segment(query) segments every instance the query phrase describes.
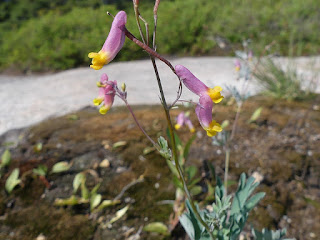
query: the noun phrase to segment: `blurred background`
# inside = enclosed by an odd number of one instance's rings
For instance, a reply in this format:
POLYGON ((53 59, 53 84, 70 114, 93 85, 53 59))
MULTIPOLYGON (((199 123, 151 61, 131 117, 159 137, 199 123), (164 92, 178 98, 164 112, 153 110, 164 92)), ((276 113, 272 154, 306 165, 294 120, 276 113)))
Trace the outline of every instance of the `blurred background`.
MULTIPOLYGON (((245 0, 217 0, 213 1, 201 0, 162 0, 159 10, 158 38, 157 43, 159 51, 164 55, 185 56, 215 55, 222 56, 233 55, 233 49, 240 47, 243 40, 252 39, 251 47, 257 55, 267 45, 274 41, 274 54, 295 56, 320 54, 320 6, 318 0, 267 0, 263 1, 245 0)), ((87 66, 90 61, 87 56, 87 52, 99 50, 103 41, 106 37, 112 20, 105 12, 109 11, 115 15, 120 8, 126 10, 128 14, 128 29, 138 36, 131 0, 33 0, 2 0, 0 6, 0 70, 22 73, 33 71, 39 72, 64 70, 81 66, 87 66)), ((121 61, 143 58, 147 55, 131 42, 127 41, 122 52, 117 56, 116 60, 121 61)), ((153 0, 145 0, 140 3, 140 12, 151 24, 153 18, 152 14, 153 0)))

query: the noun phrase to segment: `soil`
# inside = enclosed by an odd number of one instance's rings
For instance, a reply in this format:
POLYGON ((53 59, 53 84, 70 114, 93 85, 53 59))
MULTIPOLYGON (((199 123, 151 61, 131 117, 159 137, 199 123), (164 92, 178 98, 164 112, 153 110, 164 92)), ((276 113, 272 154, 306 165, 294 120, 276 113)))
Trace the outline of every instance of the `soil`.
MULTIPOLYGON (((72 114, 48 120, 30 128, 10 131, 0 137, 1 153, 9 146, 13 160, 0 180, 0 239, 17 239, 22 240, 41 239, 91 239, 95 240, 110 239, 128 239, 138 232, 140 227, 155 221, 169 224, 173 206, 162 202, 175 199, 175 187, 172 181, 172 175, 164 159, 155 151, 150 150, 151 144, 136 126, 131 116, 125 108, 113 108, 105 117, 92 108, 86 108, 72 114), (119 196, 120 204, 97 212, 90 212, 90 207, 88 203, 64 207, 54 205, 55 198, 69 198, 73 192, 73 180, 76 174, 91 168, 91 174, 87 174, 87 187, 91 190, 98 182, 102 183, 97 193, 102 195, 103 200, 115 198, 129 183, 136 182, 119 196), (42 164, 50 168, 59 161, 66 161, 73 164, 68 171, 54 174, 48 173, 44 179, 32 173, 32 169, 42 164), (10 195, 4 190, 5 181, 13 168, 19 168, 22 182, 10 195), (111 225, 107 224, 117 211, 129 205, 127 213, 111 225), (101 166, 103 160, 109 164, 101 166)), ((274 229, 287 227, 288 232, 287 236, 299 239, 320 239, 320 120, 319 101, 288 102, 257 96, 244 103, 235 137, 232 142, 229 179, 236 182, 242 172, 252 175, 255 171, 263 178, 257 190, 267 192, 266 196, 252 212, 248 220, 251 225, 260 230, 264 227, 274 229), (247 123, 252 114, 257 107, 264 107, 260 116, 254 123, 247 123)), ((199 177, 205 178, 203 163, 207 161, 214 165, 219 176, 224 177, 224 152, 222 148, 214 145, 197 122, 195 114, 190 115, 196 127, 196 139, 191 147, 187 165, 196 165, 200 170, 199 177)), ((160 106, 138 106, 133 108, 137 117, 148 134, 154 139, 162 135, 166 137, 166 122, 160 106)), ((228 119, 232 124, 237 106, 230 100, 225 100, 223 104, 215 105, 214 118, 219 122, 228 119)), ((141 232, 140 239, 187 239, 181 227, 177 225, 168 237, 153 233, 141 232)), ((192 136, 188 129, 181 129, 178 133, 181 139, 185 142, 192 136)), ((181 109, 172 110, 172 117, 177 116, 181 109)), ((230 186, 230 192, 236 188, 236 183, 230 186)), ((204 194, 197 196, 197 200, 201 201, 204 194)))

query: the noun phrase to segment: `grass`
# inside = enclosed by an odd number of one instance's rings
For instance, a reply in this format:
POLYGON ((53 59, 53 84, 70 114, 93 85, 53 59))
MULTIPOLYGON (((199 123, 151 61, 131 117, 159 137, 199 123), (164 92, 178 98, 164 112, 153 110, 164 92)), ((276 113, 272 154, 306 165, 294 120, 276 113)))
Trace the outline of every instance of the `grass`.
MULTIPOLYGON (((269 57, 261 62, 260 66, 253 74, 256 80, 262 85, 265 90, 265 94, 277 99, 296 100, 304 100, 309 99, 315 96, 311 88, 312 84, 309 84, 306 90, 302 85, 303 82, 307 83, 308 81, 303 75, 299 74, 294 66, 289 64, 284 70, 280 65, 269 57)), ((312 79, 311 81, 316 79, 312 79)))

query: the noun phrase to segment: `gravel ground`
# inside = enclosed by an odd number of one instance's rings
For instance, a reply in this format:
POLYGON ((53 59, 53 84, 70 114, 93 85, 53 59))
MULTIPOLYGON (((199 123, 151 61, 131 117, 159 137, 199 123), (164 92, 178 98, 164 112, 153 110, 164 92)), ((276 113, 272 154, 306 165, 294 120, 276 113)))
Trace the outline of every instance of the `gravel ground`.
MULTIPOLYGON (((58 116, 75 111, 87 106, 93 106, 92 101, 97 95, 97 90, 96 83, 99 79, 102 73, 107 73, 110 80, 117 80, 119 85, 123 82, 127 84, 128 98, 129 103, 133 105, 138 104, 159 104, 159 95, 152 66, 150 60, 139 60, 141 61, 122 62, 109 64, 99 71, 88 68, 80 68, 69 70, 54 74, 41 75, 15 76, 0 75, 0 135, 9 130, 30 126, 50 117, 58 116)), ((174 59, 171 61, 173 65, 182 64, 191 70, 195 75, 209 86, 221 85, 219 86, 232 85, 241 86, 242 82, 236 80, 236 74, 234 70, 234 58, 218 57, 202 57, 198 58, 184 58, 174 59)), ((178 86, 178 80, 168 67, 159 61, 158 67, 168 102, 172 102, 175 99, 178 86)), ((320 67, 320 57, 310 58, 303 57, 292 60, 298 69, 298 71, 308 77, 319 71, 320 67)), ((192 99, 196 101, 198 99, 185 88, 183 90, 182 99, 192 99)), ((262 90, 254 83, 250 83, 248 88, 250 93, 254 94, 262 90)), ((279 64, 285 66, 289 61, 285 58, 279 58, 279 64)), ((123 105, 120 99, 115 99, 115 106, 123 105)), ((320 92, 319 85, 315 91, 320 92)), ((228 94, 225 90, 224 95, 228 94)))

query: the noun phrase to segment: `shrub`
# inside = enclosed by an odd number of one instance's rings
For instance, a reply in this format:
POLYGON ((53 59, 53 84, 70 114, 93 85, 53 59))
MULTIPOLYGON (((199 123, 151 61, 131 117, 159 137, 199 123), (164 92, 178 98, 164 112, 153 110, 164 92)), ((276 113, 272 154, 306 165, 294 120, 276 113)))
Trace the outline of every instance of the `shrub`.
MULTIPOLYGON (((211 1, 203 0, 177 0, 173 1, 165 0, 161 2, 158 14, 159 15, 157 44, 161 54, 168 55, 192 56, 217 54, 230 55, 233 51, 222 51, 216 44, 216 38, 225 39, 229 50, 244 39, 252 38, 253 42, 252 47, 257 53, 273 40, 277 42, 275 46, 280 54, 288 54, 288 48, 302 54, 319 53, 320 33, 313 30, 319 28, 320 16, 317 6, 317 0, 306 0, 302 2, 298 0, 265 1, 241 0, 226 1, 222 0, 211 1)), ((104 14, 107 10, 115 14, 118 10, 112 5, 94 5, 95 0, 89 3, 81 2, 80 7, 72 7, 69 0, 68 4, 49 10, 33 12, 40 7, 33 9, 24 22, 12 13, 8 19, 0 24, 0 51, 5 58, 0 58, 0 69, 11 67, 23 71, 30 70, 34 71, 61 70, 89 64, 87 53, 101 49, 102 42, 96 40, 107 35, 111 17, 104 14)), ((133 44, 125 44, 125 51, 118 56, 118 60, 131 60, 148 56, 133 44)), ((142 1, 140 11, 149 24, 151 34, 153 29, 152 3, 142 1)), ((132 10, 128 8, 128 29, 138 36, 132 10)), ((123 1, 123 6, 133 6, 130 2, 123 1)), ((18 11, 15 7, 7 11, 18 11)))

